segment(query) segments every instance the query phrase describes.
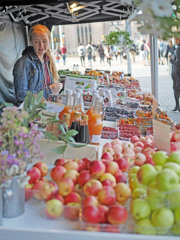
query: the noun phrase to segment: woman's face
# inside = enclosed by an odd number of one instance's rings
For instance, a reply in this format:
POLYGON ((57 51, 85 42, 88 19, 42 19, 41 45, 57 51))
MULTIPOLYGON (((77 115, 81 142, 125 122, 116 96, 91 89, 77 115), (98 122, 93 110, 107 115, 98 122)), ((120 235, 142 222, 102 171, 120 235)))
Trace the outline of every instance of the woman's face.
POLYGON ((50 44, 50 39, 49 41, 48 34, 45 32, 34 32, 32 35, 32 45, 34 49, 35 52, 40 59, 42 59, 42 58, 49 48, 50 44))

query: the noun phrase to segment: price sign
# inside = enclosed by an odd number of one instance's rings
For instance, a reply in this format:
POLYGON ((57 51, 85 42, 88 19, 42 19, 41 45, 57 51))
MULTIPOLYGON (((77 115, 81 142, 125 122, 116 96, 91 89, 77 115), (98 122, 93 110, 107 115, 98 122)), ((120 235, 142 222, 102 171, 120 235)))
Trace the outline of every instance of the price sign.
POLYGON ((170 153, 170 135, 171 127, 168 125, 161 122, 157 120, 153 119, 153 128, 154 142, 154 146, 158 149, 170 153))
POLYGON ((81 89, 86 90, 93 91, 95 89, 96 89, 97 80, 84 78, 80 77, 79 79, 78 77, 66 76, 65 86, 64 87, 64 91, 66 91, 66 89, 70 89, 74 90, 78 88, 83 88, 81 89))

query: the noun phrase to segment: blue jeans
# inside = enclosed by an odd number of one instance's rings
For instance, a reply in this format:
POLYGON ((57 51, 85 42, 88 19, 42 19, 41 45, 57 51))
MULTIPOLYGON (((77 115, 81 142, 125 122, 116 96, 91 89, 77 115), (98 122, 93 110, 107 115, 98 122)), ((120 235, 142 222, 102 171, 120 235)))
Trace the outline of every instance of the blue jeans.
POLYGON ((63 64, 66 65, 66 55, 64 53, 62 56, 63 60, 63 64))

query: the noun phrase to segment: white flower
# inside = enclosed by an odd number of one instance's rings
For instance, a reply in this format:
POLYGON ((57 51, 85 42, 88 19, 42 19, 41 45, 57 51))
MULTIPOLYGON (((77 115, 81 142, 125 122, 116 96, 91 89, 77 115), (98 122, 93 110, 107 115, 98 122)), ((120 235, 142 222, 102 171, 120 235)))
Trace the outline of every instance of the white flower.
POLYGON ((164 17, 168 17, 172 16, 173 12, 172 5, 171 6, 171 1, 167 0, 163 1, 165 0, 150 0, 149 3, 150 6, 155 16, 164 17))
POLYGON ((19 166, 15 165, 12 165, 9 170, 10 176, 17 175, 19 172, 19 166))

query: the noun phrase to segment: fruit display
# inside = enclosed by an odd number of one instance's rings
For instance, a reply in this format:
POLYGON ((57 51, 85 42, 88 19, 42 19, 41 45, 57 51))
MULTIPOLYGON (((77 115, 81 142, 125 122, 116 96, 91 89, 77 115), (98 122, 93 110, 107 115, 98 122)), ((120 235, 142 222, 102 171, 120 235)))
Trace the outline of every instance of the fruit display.
POLYGON ((180 157, 180 152, 173 152, 169 155, 164 151, 157 151, 152 155, 152 159, 154 166, 151 164, 145 164, 137 168, 133 167, 129 172, 129 181, 132 192, 133 199, 132 200, 130 209, 131 213, 134 218, 135 222, 135 231, 138 233, 143 234, 156 235, 154 234, 163 235, 169 234, 174 235, 180 235, 178 228, 180 227, 179 223, 180 205, 179 198, 180 200, 180 165, 179 161, 180 157))
POLYGON ((117 128, 109 127, 104 126, 101 134, 101 138, 110 139, 115 139, 119 137, 118 130, 117 128))

